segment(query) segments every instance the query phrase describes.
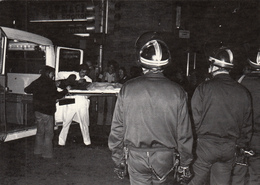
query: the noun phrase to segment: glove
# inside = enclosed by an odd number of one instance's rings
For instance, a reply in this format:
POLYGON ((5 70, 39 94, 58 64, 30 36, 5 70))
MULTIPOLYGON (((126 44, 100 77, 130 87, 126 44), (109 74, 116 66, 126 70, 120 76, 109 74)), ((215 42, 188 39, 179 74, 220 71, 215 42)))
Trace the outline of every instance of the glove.
POLYGON ((179 166, 177 170, 177 181, 181 183, 181 184, 185 184, 189 182, 192 176, 192 174, 189 168, 190 167, 187 167, 179 166))
POLYGON ((120 163, 116 168, 115 166, 114 171, 119 179, 124 179, 124 178, 127 174, 127 164, 124 162, 120 163))

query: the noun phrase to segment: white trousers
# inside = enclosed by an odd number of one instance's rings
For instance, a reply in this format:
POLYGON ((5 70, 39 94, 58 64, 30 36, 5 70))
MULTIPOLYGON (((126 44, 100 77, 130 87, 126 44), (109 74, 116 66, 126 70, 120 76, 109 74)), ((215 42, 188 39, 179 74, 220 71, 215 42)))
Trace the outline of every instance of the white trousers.
POLYGON ((90 145, 91 143, 89 132, 89 107, 90 101, 87 96, 66 96, 66 98, 75 98, 75 103, 66 105, 59 106, 58 102, 57 105, 57 110, 55 114, 55 118, 56 122, 60 122, 61 121, 63 122, 63 126, 61 131, 59 135, 59 140, 58 144, 61 145, 65 145, 67 137, 68 132, 72 121, 79 123, 81 131, 83 137, 83 141, 85 145, 90 145))

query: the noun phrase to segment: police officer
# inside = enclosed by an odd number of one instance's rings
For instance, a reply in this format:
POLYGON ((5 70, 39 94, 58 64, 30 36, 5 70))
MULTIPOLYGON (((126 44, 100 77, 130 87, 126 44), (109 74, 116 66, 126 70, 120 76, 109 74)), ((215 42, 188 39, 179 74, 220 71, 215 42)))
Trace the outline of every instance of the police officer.
POLYGON ((248 164, 237 164, 234 169, 232 181, 233 185, 246 185, 246 178, 245 178, 248 169, 249 175, 249 185, 260 185, 260 103, 259 105, 260 99, 260 48, 253 48, 248 52, 248 62, 251 67, 251 72, 244 75, 238 81, 247 88, 251 94, 252 99, 253 113, 253 134, 248 148, 243 151, 247 152, 244 157, 248 157, 248 164))
POLYGON ((213 78, 200 84, 196 89, 192 97, 191 105, 197 139, 196 148, 196 159, 193 165, 194 175, 189 184, 196 185, 202 185, 208 182, 209 177, 211 185, 228 185, 230 180, 232 168, 235 158, 236 144, 240 147, 245 147, 251 136, 252 122, 251 103, 250 94, 242 85, 235 81, 230 77, 229 72, 233 67, 233 53, 229 48, 221 47, 209 57, 210 64, 209 71, 213 78))
POLYGON ((155 32, 149 32, 143 34, 137 39, 136 44, 138 63, 142 66, 144 75, 137 77, 126 82, 121 89, 117 100, 112 123, 111 131, 108 142, 110 150, 112 151, 112 158, 118 168, 124 166, 124 146, 128 152, 126 152, 129 175, 131 184, 164 184, 174 180, 170 175, 176 165, 176 156, 178 152, 180 156, 180 175, 184 180, 188 180, 190 176, 189 165, 193 158, 192 154, 193 138, 191 125, 187 105, 187 97, 185 92, 181 86, 163 76, 162 70, 171 63, 171 54, 165 42, 161 39, 159 34, 155 32))

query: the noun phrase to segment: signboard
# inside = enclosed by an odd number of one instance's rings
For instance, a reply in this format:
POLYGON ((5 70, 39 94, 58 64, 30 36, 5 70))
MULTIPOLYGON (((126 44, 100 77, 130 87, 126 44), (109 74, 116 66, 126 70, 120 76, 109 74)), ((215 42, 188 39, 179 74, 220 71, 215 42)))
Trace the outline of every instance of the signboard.
POLYGON ((57 2, 50 1, 52 2, 31 2, 29 6, 29 18, 30 22, 59 22, 72 20, 87 21, 93 21, 95 18, 95 13, 93 4, 90 2, 57 2))
POLYGON ((186 38, 186 39, 190 38, 190 31, 188 30, 179 30, 179 38, 186 38))

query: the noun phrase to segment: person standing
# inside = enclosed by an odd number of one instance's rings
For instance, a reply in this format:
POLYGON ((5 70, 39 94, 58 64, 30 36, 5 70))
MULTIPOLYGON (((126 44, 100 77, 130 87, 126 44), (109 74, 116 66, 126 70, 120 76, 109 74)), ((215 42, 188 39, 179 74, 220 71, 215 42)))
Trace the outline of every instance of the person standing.
MULTIPOLYGON (((75 103, 66 105, 58 106, 56 115, 56 119, 60 119, 64 122, 63 123, 62 129, 59 135, 59 139, 58 143, 60 146, 64 146, 66 144, 67 136, 72 121, 79 123, 83 139, 84 144, 88 146, 91 145, 91 141, 89 131, 89 107, 90 101, 87 96, 81 95, 70 95, 65 97, 75 99, 75 103)), ((76 77, 77 87, 81 89, 86 89, 87 84, 92 82, 92 81, 87 75, 88 70, 88 66, 85 64, 81 64, 79 67, 79 72, 75 73, 72 74, 77 76, 76 77), (84 87, 86 88, 81 88, 84 87)))
POLYGON ((119 75, 118 82, 118 83, 123 84, 129 79, 128 74, 127 76, 127 72, 125 68, 126 67, 120 67, 118 71, 118 77, 119 75))
POLYGON ((111 131, 108 142, 109 148, 112 152, 112 158, 116 166, 115 171, 122 179, 127 164, 131 184, 158 184, 173 183, 173 178, 169 175, 176 167, 177 160, 176 157, 180 154, 180 165, 179 170, 181 178, 188 180, 191 175, 189 169, 189 165, 193 158, 192 154, 193 140, 192 130, 187 105, 187 97, 186 93, 180 85, 167 79, 162 73, 163 69, 171 63, 171 54, 166 44, 157 32, 147 32, 140 36, 136 42, 136 49, 138 60, 138 64, 142 66, 144 75, 132 79, 124 83, 118 95, 112 122, 111 131))
POLYGON ((260 103, 259 105, 260 99, 260 48, 252 48, 251 51, 248 51, 248 62, 251 68, 246 70, 250 72, 245 73, 238 81, 248 89, 250 93, 252 98, 253 114, 253 134, 248 147, 245 151, 253 150, 254 154, 253 156, 243 156, 248 158, 248 164, 241 165, 237 164, 234 168, 232 180, 232 185, 243 185, 247 184, 246 176, 249 172, 249 178, 248 185, 260 185, 260 103))
POLYGON ((189 184, 190 185, 200 185, 207 184, 209 177, 211 185, 229 185, 231 178, 231 173, 235 158, 236 147, 244 148, 247 144, 251 136, 252 126, 252 119, 251 100, 249 92, 240 84, 231 78, 229 72, 233 67, 233 53, 229 48, 221 47, 209 57, 210 64, 209 71, 213 78, 200 84, 195 90, 191 101, 191 105, 197 141, 196 146, 196 159, 193 165, 194 175, 189 184))
POLYGON ((41 71, 41 76, 24 89, 25 93, 33 93, 33 105, 37 128, 35 143, 34 148, 34 154, 42 155, 43 158, 53 158, 53 143, 54 129, 54 114, 56 111, 56 100, 61 98, 65 96, 68 92, 69 86, 61 92, 58 92, 56 86, 54 79, 55 75, 55 69, 49 66, 45 66, 41 71))
POLYGON ((88 67, 88 72, 87 76, 91 78, 89 79, 92 79, 93 82, 96 82, 97 81, 96 78, 95 66, 93 65, 92 61, 87 61, 86 63, 88 67))
MULTIPOLYGON (((110 130, 111 123, 114 109, 116 98, 117 97, 108 96, 106 97, 98 97, 98 113, 97 124, 100 125, 105 125, 105 129, 107 132, 108 128, 110 130)), ((104 82, 113 83, 117 83, 117 76, 116 72, 117 62, 113 60, 110 60, 109 62, 108 60, 107 71, 104 72, 103 80, 104 82)))

